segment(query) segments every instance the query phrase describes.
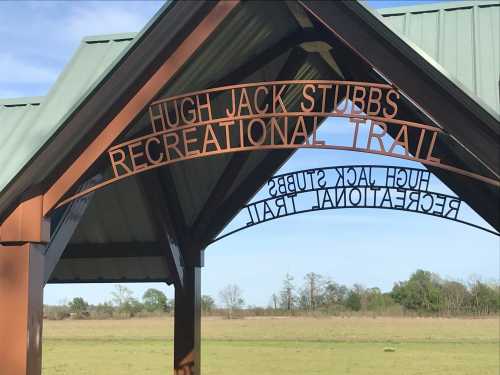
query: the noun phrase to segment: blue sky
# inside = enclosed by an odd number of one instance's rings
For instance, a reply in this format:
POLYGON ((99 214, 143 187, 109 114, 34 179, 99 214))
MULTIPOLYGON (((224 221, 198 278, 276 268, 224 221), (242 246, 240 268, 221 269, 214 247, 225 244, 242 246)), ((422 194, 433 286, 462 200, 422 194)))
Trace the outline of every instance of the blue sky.
MULTIPOLYGON (((313 271, 326 275, 343 284, 361 283, 367 287, 378 286, 389 291, 394 281, 405 279, 417 268, 429 269, 449 278, 467 280, 474 275, 490 280, 499 278, 499 237, 452 222, 415 214, 376 210, 337 210, 301 215, 274 221, 239 233, 209 247, 206 252, 206 266, 203 271, 203 293, 216 297, 220 289, 231 282, 240 285, 248 304, 268 305, 270 295, 280 288, 282 279, 287 272, 295 277, 297 284, 301 284, 305 273, 313 271)), ((78 46, 83 36, 109 33, 139 31, 163 3, 154 1, 128 2, 0 2, 0 98, 45 95, 78 46)), ((413 165, 413 163, 358 153, 314 150, 299 150, 281 170, 289 171, 311 167, 350 164, 386 164, 413 165)), ((80 295, 92 303, 108 300, 113 284, 95 285, 81 284, 77 285, 50 285, 45 288, 45 303, 54 304, 80 295)), ((169 297, 173 297, 173 288, 160 284, 129 284, 130 288, 140 297, 147 287, 156 287, 165 291, 169 297)), ((372 7, 386 7, 417 4, 425 1, 368 1, 372 7)), ((341 121, 330 120, 321 130, 327 132, 335 122, 338 137, 348 137, 341 121)), ((467 212, 472 220, 484 226, 483 221, 472 212, 467 212)), ((435 187, 446 192, 446 187, 436 182, 435 187)))

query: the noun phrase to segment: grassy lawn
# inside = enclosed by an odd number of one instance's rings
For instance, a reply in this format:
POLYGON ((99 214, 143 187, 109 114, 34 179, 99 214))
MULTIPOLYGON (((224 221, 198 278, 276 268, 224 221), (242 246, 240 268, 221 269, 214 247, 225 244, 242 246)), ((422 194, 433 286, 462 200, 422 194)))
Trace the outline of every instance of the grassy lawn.
MULTIPOLYGON (((500 370, 499 337, 500 323, 498 319, 435 319, 365 318, 251 318, 230 321, 216 318, 208 318, 203 321, 202 367, 204 375, 273 375, 277 374, 298 375, 311 374, 416 375, 420 374, 461 375, 498 375, 500 370), (396 352, 384 352, 384 347, 394 347, 396 352)), ((173 321, 168 318, 92 321, 45 321, 43 375, 63 374, 80 375, 171 374, 173 321)))

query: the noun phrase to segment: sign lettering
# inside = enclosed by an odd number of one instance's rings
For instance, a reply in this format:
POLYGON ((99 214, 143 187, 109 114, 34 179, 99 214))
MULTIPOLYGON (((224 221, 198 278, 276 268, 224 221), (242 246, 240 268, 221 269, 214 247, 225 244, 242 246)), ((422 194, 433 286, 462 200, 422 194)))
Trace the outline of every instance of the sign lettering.
MULTIPOLYGON (((273 81, 220 87, 158 100, 150 104, 148 111, 151 129, 149 133, 113 146, 108 151, 113 177, 93 187, 64 200, 61 205, 124 178, 159 167, 182 161, 228 153, 267 150, 310 148, 353 151, 387 156, 419 162, 423 164, 453 172, 500 188, 500 180, 474 173, 442 162, 440 155, 436 155, 435 145, 441 137, 448 137, 439 127, 397 119, 401 94, 390 85, 384 84, 344 81, 273 81), (344 145, 335 135, 318 135, 318 129, 322 121, 329 117, 347 118, 351 131, 351 140, 344 145), (410 138, 415 144, 415 149, 410 152, 410 138)), ((335 122, 327 126, 338 126, 335 122)))
POLYGON ((478 228, 499 236, 497 232, 487 228, 481 227, 464 219, 461 210, 463 202, 457 197, 430 190, 431 173, 427 170, 395 166, 354 165, 319 168, 292 172, 272 177, 265 186, 267 197, 247 204, 242 211, 246 218, 245 224, 215 239, 214 242, 245 229, 273 220, 288 216, 304 213, 324 210, 354 208, 368 208, 398 210, 423 214, 450 220, 478 228))

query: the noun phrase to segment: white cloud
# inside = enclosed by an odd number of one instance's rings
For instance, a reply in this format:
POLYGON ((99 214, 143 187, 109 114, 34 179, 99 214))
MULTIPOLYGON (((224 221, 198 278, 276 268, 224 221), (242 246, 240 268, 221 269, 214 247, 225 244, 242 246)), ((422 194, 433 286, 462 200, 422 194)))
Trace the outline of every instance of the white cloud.
POLYGON ((29 61, 21 59, 14 55, 9 53, 0 53, 0 83, 13 83, 17 84, 28 83, 32 84, 47 83, 52 83, 56 78, 58 73, 54 70, 44 66, 38 61, 29 61))
POLYGON ((161 3, 145 2, 136 3, 130 2, 123 3, 119 2, 89 2, 80 4, 72 8, 67 18, 64 22, 64 37, 71 39, 79 39, 90 35, 140 31, 146 24, 154 12, 155 9, 160 7, 161 3))
POLYGON ((45 1, 41 2, 0 2, 0 35, 2 39, 0 46, 0 95, 4 97, 40 95, 48 91, 77 48, 82 38, 90 35, 140 31, 164 2, 143 1, 77 2, 45 1))

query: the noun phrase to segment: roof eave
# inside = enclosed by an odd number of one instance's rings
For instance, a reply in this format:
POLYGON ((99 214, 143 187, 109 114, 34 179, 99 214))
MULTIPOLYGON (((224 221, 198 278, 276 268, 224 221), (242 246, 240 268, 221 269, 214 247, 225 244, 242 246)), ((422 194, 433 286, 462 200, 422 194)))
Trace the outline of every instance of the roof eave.
MULTIPOLYGON (((60 172, 62 167, 50 165, 50 161, 55 155, 66 152, 68 138, 79 137, 85 142, 90 141, 84 135, 90 134, 102 124, 102 111, 97 114, 97 103, 109 103, 110 92, 109 86, 124 87, 139 87, 137 83, 131 82, 137 79, 138 74, 134 75, 130 72, 138 71, 137 58, 132 63, 128 61, 131 55, 137 56, 142 53, 144 59, 148 61, 151 65, 141 67, 144 71, 150 70, 155 58, 172 42, 178 43, 188 29, 193 29, 196 25, 188 22, 199 14, 203 14, 214 4, 202 3, 196 6, 180 1, 169 1, 163 6, 136 37, 134 41, 122 52, 116 60, 101 76, 96 82, 68 112, 61 120, 56 132, 51 136, 30 160, 4 188, 0 193, 0 222, 12 211, 19 202, 28 197, 42 193, 55 177, 54 173, 60 172), (155 48, 147 42, 152 34, 161 28, 163 35, 162 47, 155 48), (79 118, 85 108, 86 121, 79 118), (35 184, 35 180, 43 180, 44 184, 35 184), (51 173, 46 172, 49 166, 54 167, 51 173), (170 30, 170 35, 165 31, 170 30), (90 110, 90 106, 96 107, 90 110), (97 98, 102 96, 101 101, 97 98), (108 85, 108 89, 103 88, 108 85)), ((78 150, 72 150, 63 162, 70 163, 78 150)))

